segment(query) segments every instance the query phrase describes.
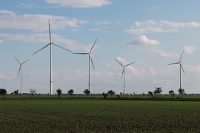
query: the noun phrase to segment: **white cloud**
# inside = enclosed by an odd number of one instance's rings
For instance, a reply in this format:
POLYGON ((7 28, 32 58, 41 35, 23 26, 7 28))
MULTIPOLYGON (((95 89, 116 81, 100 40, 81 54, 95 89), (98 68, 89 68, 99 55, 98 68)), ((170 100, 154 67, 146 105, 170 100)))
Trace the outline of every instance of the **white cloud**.
POLYGON ((187 70, 185 71, 189 71, 192 72, 196 74, 200 74, 200 65, 184 65, 184 68, 187 70))
POLYGON ((0 33, 0 37, 2 37, 8 40, 18 41, 23 42, 46 42, 44 43, 48 42, 48 34, 14 34, 0 33))
POLYGON ((129 45, 159 45, 160 44, 159 41, 155 40, 151 40, 146 37, 145 35, 142 35, 137 38, 134 38, 134 40, 130 42, 126 43, 129 45))
POLYGON ((106 78, 115 76, 114 75, 114 73, 106 71, 101 72, 99 71, 93 71, 92 74, 93 75, 100 77, 105 77, 106 78))
POLYGON ((0 16, 1 14, 6 15, 15 15, 15 13, 11 11, 4 10, 0 10, 0 16))
POLYGON ((121 63, 123 64, 121 65, 128 64, 126 60, 120 57, 115 58, 121 63))
POLYGON ((79 7, 83 8, 92 7, 100 7, 104 5, 108 5, 112 3, 108 0, 44 0, 48 3, 53 4, 57 4, 61 6, 68 7, 79 7))
MULTIPOLYGON (((10 34, 0 33, 0 37, 2 37, 8 40, 10 40, 22 42, 26 42, 30 43, 37 42, 41 42, 45 44, 49 42, 49 37, 48 33, 46 34, 10 34)), ((62 36, 58 35, 52 34, 52 40, 57 44, 61 43, 66 44, 68 49, 73 50, 78 50, 84 47, 84 46, 79 43, 79 42, 74 40, 66 39, 62 36)))
POLYGON ((100 31, 100 29, 98 28, 93 28, 95 29, 91 29, 88 31, 100 31))
POLYGON ((154 75, 158 74, 156 72, 153 68, 149 68, 149 70, 150 74, 154 75))
POLYGON ((95 24, 97 25, 101 25, 110 24, 110 22, 108 21, 97 21, 97 19, 95 24))
POLYGON ((166 32, 175 32, 179 30, 181 28, 193 28, 200 27, 200 23, 195 22, 183 23, 178 23, 171 21, 162 20, 158 21, 148 20, 147 21, 139 22, 135 22, 133 26, 129 29, 124 31, 130 34, 137 35, 139 35, 147 33, 151 33, 166 32))
POLYGON ((64 17, 60 16, 44 15, 41 14, 37 15, 26 14, 22 15, 17 15, 13 12, 4 10, 0 10, 0 29, 1 28, 18 29, 29 30, 38 31, 36 32, 44 31, 48 30, 48 20, 52 21, 51 22, 51 29, 53 30, 58 29, 62 29, 66 27, 74 27, 76 28, 83 24, 89 23, 87 21, 79 20, 75 18, 71 19, 64 17), (5 15, 1 15, 2 14, 7 14, 5 15))
POLYGON ((196 48, 193 46, 192 46, 186 45, 188 46, 184 46, 184 48, 183 48, 186 53, 193 54, 193 52, 196 48))
POLYGON ((7 79, 11 77, 3 76, 5 75, 0 75, 0 79, 7 79))
POLYGON ((40 6, 37 6, 31 3, 25 4, 27 3, 20 3, 19 7, 32 8, 38 8, 40 6))
POLYGON ((177 58, 180 56, 178 54, 173 52, 171 53, 167 53, 162 50, 154 48, 153 48, 149 51, 151 51, 158 54, 162 57, 169 58, 177 58))
POLYGON ((2 39, 1 41, 0 39, 0 43, 3 43, 2 39))
POLYGON ((108 63, 106 63, 106 66, 110 68, 112 66, 108 63))
MULTIPOLYGON (((44 34, 12 34, 0 33, 0 37, 4 38, 8 40, 10 40, 22 42, 29 42, 27 43, 39 42, 44 43, 44 45, 48 43, 49 43, 49 35, 48 33, 44 34)), ((93 44, 94 43, 91 43, 86 45, 82 44, 79 42, 75 40, 72 40, 64 38, 64 36, 54 34, 50 35, 52 36, 52 41, 56 44, 60 45, 61 46, 60 44, 65 44, 67 49, 69 49, 73 51, 76 50, 82 50, 88 52, 91 48, 93 44)), ((94 49, 93 47, 93 51, 99 48, 99 45, 95 44, 94 49)), ((1 43, 1 39, 0 41, 1 43)), ((65 47, 64 45, 63 47, 65 47)))

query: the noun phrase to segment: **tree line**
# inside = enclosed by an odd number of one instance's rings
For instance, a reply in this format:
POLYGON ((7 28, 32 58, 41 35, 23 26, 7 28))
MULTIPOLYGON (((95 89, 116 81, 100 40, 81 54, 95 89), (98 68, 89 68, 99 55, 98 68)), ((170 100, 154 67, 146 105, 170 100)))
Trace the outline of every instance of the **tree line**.
MULTIPOLYGON (((159 96, 162 92, 162 91, 161 87, 155 87, 155 89, 152 93, 152 91, 148 91, 148 95, 150 95, 150 97, 157 96, 159 96)), ((184 89, 180 89, 182 88, 178 89, 179 96, 180 94, 181 96, 181 98, 183 94, 186 94, 184 89)), ((169 95, 173 96, 171 97, 173 98, 175 94, 173 90, 170 90, 169 93, 169 95)))
MULTIPOLYGON (((162 91, 161 87, 155 87, 155 90, 153 91, 148 91, 148 95, 151 97, 158 96, 162 93, 162 91)), ((111 90, 110 89, 107 93, 103 92, 102 94, 104 98, 107 98, 108 95, 112 96, 111 97, 112 99, 112 97, 115 93, 115 91, 111 90)), ((0 88, 0 95, 4 97, 5 97, 5 96, 7 93, 6 89, 0 88)), ((180 88, 179 90, 178 88, 178 92, 180 96, 181 94, 181 98, 184 93, 185 95, 185 90, 180 88)), ((69 89, 67 94, 72 96, 72 98, 74 94, 74 90, 73 89, 69 89)), ((35 93, 36 95, 36 89, 30 89, 31 99, 35 93)), ((90 89, 85 89, 83 92, 84 94, 88 96, 89 95, 92 93, 88 90, 90 89)), ((57 89, 56 91, 59 98, 60 98, 61 94, 62 94, 62 90, 61 89, 57 89)), ((171 97, 173 98, 175 94, 173 90, 170 90, 169 93, 169 95, 173 96, 171 97)), ((16 90, 10 94, 14 94, 15 96, 19 94, 20 94, 18 90, 16 90)), ((117 95, 118 99, 120 96, 121 95, 117 95)))

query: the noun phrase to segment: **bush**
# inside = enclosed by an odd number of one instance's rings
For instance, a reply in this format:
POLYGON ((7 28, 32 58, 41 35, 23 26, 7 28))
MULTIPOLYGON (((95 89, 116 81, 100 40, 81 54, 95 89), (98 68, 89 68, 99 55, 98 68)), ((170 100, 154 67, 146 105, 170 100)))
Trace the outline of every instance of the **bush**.
POLYGON ((107 94, 105 93, 101 94, 105 97, 103 98, 107 98, 107 94))
POLYGON ((0 91, 0 95, 2 95, 4 97, 7 93, 6 89, 1 88, 0 91))

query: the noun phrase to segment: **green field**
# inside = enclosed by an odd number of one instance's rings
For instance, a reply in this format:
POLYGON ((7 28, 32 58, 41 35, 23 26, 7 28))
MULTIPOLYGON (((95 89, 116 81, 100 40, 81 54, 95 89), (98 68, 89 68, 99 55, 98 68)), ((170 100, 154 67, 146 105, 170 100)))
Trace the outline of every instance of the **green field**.
POLYGON ((191 132, 196 133, 200 131, 200 102, 192 101, 160 101, 138 100, 123 100, 88 98, 86 96, 82 98, 67 98, 47 97, 39 98, 35 95, 33 99, 19 96, 16 98, 12 98, 0 99, 0 133, 37 133, 47 133, 51 132, 64 133, 68 132, 71 133, 101 133, 116 132, 120 133, 124 132, 137 133, 164 133, 191 132))

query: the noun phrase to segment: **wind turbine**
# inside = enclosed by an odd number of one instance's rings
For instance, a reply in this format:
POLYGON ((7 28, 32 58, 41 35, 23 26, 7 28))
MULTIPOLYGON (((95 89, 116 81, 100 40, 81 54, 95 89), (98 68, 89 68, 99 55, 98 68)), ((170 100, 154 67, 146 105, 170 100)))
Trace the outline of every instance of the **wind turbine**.
POLYGON ((94 64, 91 57, 92 53, 91 53, 93 48, 96 43, 98 38, 97 38, 94 43, 89 52, 87 53, 72 53, 75 54, 88 55, 89 55, 89 90, 91 93, 90 85, 91 87, 91 82, 90 84, 91 81, 91 79, 90 76, 91 78, 90 73, 90 61, 92 63, 93 69, 95 69, 94 66, 94 64))
POLYGON ((46 45, 34 53, 33 52, 32 56, 42 50, 49 46, 50 46, 50 96, 52 93, 52 45, 54 45, 70 52, 71 52, 71 51, 56 44, 52 42, 51 37, 50 21, 51 20, 48 20, 49 24, 49 36, 50 42, 46 45))
POLYGON ((167 65, 179 64, 180 66, 180 90, 181 88, 181 71, 182 69, 183 73, 185 73, 182 66, 182 59, 181 61, 182 57, 184 50, 183 50, 179 61, 175 63, 171 63, 167 65))
POLYGON ((15 58, 19 64, 20 66, 18 72, 17 79, 19 76, 20 70, 21 72, 21 83, 20 88, 21 94, 22 96, 22 66, 29 60, 27 60, 22 63, 20 63, 18 59, 15 57, 15 58))
POLYGON ((125 94, 125 68, 130 65, 134 63, 136 62, 133 62, 126 65, 122 65, 122 63, 121 63, 116 59, 115 59, 123 68, 122 74, 121 77, 121 79, 124 74, 124 96, 125 94))

